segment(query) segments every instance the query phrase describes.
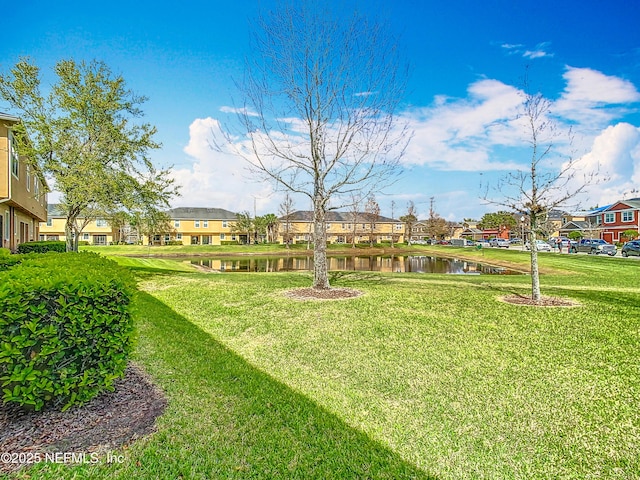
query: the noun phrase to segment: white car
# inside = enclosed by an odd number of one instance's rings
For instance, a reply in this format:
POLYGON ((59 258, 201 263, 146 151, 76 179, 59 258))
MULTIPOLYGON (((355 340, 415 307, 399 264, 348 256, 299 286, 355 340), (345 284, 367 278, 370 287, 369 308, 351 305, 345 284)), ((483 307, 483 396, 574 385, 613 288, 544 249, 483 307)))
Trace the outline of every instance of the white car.
POLYGON ((491 247, 500 247, 509 248, 510 244, 508 240, 500 238, 493 238, 491 239, 490 239, 489 243, 491 247))
MULTIPOLYGON (((546 242, 542 240, 536 240, 536 250, 539 251, 544 251, 551 252, 551 246, 546 242)), ((527 250, 530 250, 530 244, 528 241, 525 245, 525 246, 527 250)))

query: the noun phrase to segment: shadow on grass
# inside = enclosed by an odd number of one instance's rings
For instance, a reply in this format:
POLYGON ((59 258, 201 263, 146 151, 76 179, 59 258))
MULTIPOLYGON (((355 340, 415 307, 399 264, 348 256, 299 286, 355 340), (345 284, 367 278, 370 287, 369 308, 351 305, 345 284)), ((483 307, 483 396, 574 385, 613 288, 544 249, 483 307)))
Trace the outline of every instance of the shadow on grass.
POLYGON ((161 302, 148 294, 140 293, 138 310, 145 313, 138 320, 139 338, 138 357, 169 397, 169 405, 158 432, 144 449, 140 458, 130 471, 137 478, 309 478, 344 478, 435 479, 363 433, 353 428, 309 399, 257 369, 161 302))

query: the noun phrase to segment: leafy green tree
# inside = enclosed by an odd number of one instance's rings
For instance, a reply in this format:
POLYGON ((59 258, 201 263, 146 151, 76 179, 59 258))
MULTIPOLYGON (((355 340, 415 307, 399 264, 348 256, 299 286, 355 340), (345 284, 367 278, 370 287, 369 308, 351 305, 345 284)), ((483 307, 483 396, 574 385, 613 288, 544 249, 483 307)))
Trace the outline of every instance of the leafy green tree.
POLYGON ((249 212, 245 211, 236 214, 236 221, 232 224, 231 228, 232 232, 237 233, 241 235, 246 235, 247 243, 251 243, 251 235, 254 230, 254 222, 249 212))
POLYGON ((263 220, 265 224, 266 232, 266 239, 268 243, 273 243, 277 241, 278 229, 280 223, 278 217, 274 214, 270 213, 263 216, 263 220))
POLYGON ((0 95, 21 118, 15 132, 20 152, 39 165, 43 172, 53 178, 56 190, 62 193, 61 202, 66 214, 65 232, 68 250, 77 251, 79 235, 88 221, 120 208, 127 210, 160 208, 168 205, 169 199, 178 193, 166 170, 156 170, 148 157, 149 152, 161 146, 153 139, 157 129, 149 124, 138 121, 143 115, 140 105, 146 100, 127 89, 123 77, 114 75, 103 62, 77 63, 73 60, 61 60, 53 67, 57 80, 43 96, 40 86, 40 69, 28 59, 21 59, 8 73, 0 75, 0 95))
POLYGON ((511 212, 505 211, 500 211, 492 213, 488 213, 483 216, 478 224, 481 229, 496 229, 500 230, 506 228, 510 230, 514 229, 517 224, 516 220, 511 212))
POLYGON ((632 240, 638 238, 640 235, 638 231, 639 230, 629 229, 622 232, 622 236, 628 238, 626 239, 632 240))
POLYGON ((571 240, 577 241, 581 239, 583 236, 581 232, 577 231, 572 231, 568 234, 568 238, 571 240))

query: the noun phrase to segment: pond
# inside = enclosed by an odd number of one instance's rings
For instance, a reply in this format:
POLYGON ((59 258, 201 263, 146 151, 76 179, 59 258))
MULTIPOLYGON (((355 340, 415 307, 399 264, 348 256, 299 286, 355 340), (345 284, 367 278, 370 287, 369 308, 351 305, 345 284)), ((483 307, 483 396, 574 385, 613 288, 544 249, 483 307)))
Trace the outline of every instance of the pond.
MULTIPOLYGON (((451 274, 489 274, 494 275, 519 274, 521 273, 501 267, 451 258, 418 255, 390 256, 374 255, 372 256, 328 256, 328 263, 329 271, 355 271, 432 273, 451 274)), ((251 257, 194 257, 181 260, 219 272, 280 272, 313 271, 313 258, 309 256, 269 256, 251 257)))

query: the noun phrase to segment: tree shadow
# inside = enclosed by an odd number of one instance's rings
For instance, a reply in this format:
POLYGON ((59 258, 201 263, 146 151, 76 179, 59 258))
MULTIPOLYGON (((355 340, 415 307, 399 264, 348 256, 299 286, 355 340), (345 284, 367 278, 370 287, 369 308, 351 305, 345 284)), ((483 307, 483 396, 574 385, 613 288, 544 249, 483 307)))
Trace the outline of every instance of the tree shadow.
MULTIPOLYGON (((332 413, 251 365, 195 325, 149 294, 140 293, 138 311, 144 312, 139 319, 139 358, 169 397, 169 406, 159 431, 143 453, 145 457, 161 458, 164 478, 229 478, 398 478, 437 479, 402 459, 396 453, 349 425, 332 413), (171 457, 171 440, 188 443, 190 464, 187 476, 181 459, 171 457), (224 446, 224 448, 208 448, 211 444, 224 446)), ((135 470, 137 474, 152 477, 160 472, 150 471, 145 474, 144 468, 135 470)))

